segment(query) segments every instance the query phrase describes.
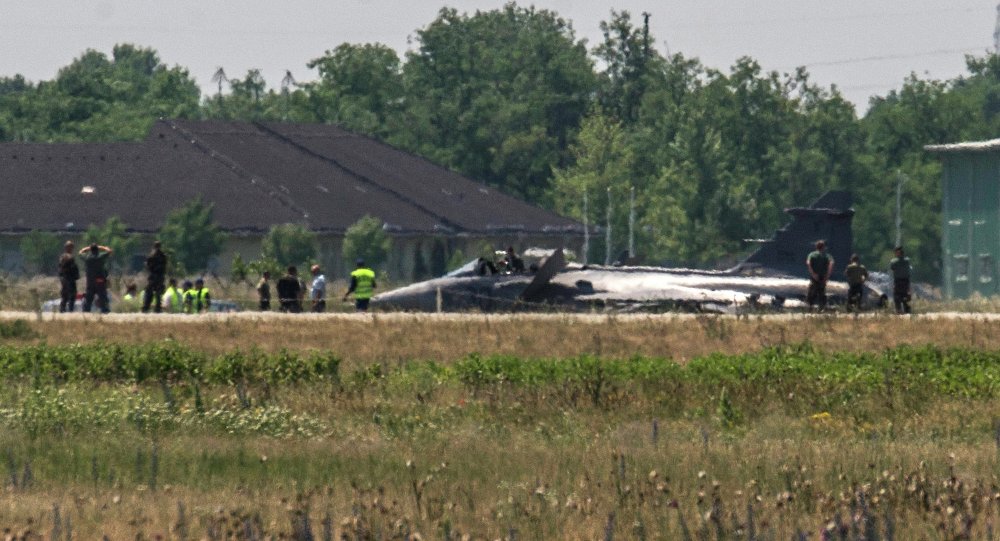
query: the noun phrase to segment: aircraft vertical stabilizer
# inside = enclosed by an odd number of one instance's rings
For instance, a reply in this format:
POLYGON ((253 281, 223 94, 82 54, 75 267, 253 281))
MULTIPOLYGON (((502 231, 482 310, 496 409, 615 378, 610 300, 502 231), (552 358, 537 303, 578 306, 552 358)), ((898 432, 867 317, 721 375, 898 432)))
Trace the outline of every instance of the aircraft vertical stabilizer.
POLYGON ((792 221, 774 233, 771 239, 763 241, 758 249, 732 270, 745 275, 776 273, 794 277, 809 278, 804 262, 818 240, 825 240, 828 252, 833 256, 835 263, 833 278, 838 279, 848 263, 853 248, 852 219, 854 214, 851 193, 847 191, 828 191, 808 207, 789 208, 784 211, 792 217, 792 221))

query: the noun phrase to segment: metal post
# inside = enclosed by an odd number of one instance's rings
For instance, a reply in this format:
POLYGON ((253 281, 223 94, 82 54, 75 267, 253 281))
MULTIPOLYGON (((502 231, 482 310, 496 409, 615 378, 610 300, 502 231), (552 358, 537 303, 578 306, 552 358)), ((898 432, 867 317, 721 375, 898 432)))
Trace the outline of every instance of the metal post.
POLYGON ((612 213, 611 188, 607 187, 607 200, 606 223, 606 240, 605 253, 605 265, 610 265, 611 261, 612 224, 611 226, 612 213))
POLYGON ((588 211, 588 198, 587 191, 584 189, 583 196, 583 209, 582 216, 583 214, 584 235, 582 251, 582 262, 585 266, 588 262, 589 250, 589 234, 588 211))
POLYGON ((899 170, 897 170, 896 202, 896 221, 895 219, 896 233, 895 246, 902 246, 902 233, 901 229, 902 223, 901 209, 902 201, 901 197, 902 193, 902 185, 909 178, 899 170))
POLYGON ((628 254, 629 260, 635 256, 634 236, 635 216, 635 189, 633 185, 630 189, 629 207, 628 238, 628 254))

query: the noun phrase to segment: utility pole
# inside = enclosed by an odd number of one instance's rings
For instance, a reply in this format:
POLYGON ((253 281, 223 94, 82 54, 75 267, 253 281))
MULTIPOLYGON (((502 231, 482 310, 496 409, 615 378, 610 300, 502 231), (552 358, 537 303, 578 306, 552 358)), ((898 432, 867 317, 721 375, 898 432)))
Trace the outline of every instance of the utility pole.
POLYGON ((606 266, 611 264, 611 253, 612 231, 612 211, 611 188, 607 187, 607 202, 606 221, 605 244, 605 264, 606 266))
POLYGON ((631 259, 635 256, 634 235, 635 217, 635 190, 634 186, 631 186, 629 192, 629 205, 628 228, 628 258, 631 259))
POLYGON ((588 197, 587 192, 585 189, 583 192, 582 218, 583 216, 584 235, 582 251, 582 262, 585 266, 588 262, 589 248, 589 235, 588 212, 588 197))
POLYGON ((896 203, 896 221, 895 219, 896 233, 895 246, 902 246, 902 217, 901 213, 902 209, 902 185, 909 179, 901 170, 897 170, 896 203))
POLYGON ((994 54, 1000 54, 1000 3, 997 6, 997 19, 995 24, 995 28, 993 36, 994 40, 994 54))

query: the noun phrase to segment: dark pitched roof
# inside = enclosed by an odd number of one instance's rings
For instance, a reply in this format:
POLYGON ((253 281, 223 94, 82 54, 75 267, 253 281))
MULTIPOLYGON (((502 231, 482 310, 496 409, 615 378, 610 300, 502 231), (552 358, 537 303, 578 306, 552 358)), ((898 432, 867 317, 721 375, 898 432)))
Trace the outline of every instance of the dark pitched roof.
POLYGON ((215 205, 215 219, 220 226, 231 231, 262 231, 279 223, 303 223, 318 231, 341 232, 367 213, 383 220, 390 231, 400 234, 490 234, 519 231, 528 234, 582 234, 581 224, 501 193, 430 162, 377 141, 330 125, 163 120, 156 122, 144 142, 97 144, 0 144, 0 231, 78 230, 116 214, 137 231, 156 231, 169 211, 199 195, 215 205))

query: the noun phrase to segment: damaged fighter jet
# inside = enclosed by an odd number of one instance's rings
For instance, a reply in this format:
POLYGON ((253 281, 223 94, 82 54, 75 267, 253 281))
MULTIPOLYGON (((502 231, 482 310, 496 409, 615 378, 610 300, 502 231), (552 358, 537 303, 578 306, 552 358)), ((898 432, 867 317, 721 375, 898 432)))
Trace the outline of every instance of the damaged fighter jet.
MULTIPOLYGON (((808 207, 785 209, 792 221, 777 231, 742 262, 727 270, 704 270, 638 266, 608 266, 567 263, 562 250, 556 250, 539 263, 536 272, 525 274, 490 274, 484 261, 473 261, 445 276, 413 284, 377 295, 372 300, 372 307, 384 310, 424 311, 574 311, 605 310, 622 312, 683 310, 687 311, 732 312, 742 309, 803 309, 809 282, 805 262, 816 240, 824 239, 836 265, 826 290, 830 304, 843 304, 847 295, 847 284, 840 280, 851 253, 853 239, 851 225, 854 213, 849 192, 830 191, 808 207)), ((884 304, 886 296, 882 291, 869 287, 864 295, 868 307, 884 304)))

